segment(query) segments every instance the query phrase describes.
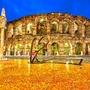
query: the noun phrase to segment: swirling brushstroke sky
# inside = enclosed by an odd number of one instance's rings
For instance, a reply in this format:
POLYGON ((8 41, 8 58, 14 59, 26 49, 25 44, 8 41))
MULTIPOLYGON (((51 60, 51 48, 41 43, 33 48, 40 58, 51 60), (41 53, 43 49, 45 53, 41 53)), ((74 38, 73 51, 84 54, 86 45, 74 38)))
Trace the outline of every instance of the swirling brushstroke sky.
POLYGON ((0 12, 3 6, 4 7, 6 12, 7 20, 8 21, 14 20, 20 18, 24 16, 35 14, 45 13, 58 12, 64 13, 66 12, 75 16, 78 15, 84 16, 85 17, 89 19, 90 19, 90 0, 0 0, 0 12))

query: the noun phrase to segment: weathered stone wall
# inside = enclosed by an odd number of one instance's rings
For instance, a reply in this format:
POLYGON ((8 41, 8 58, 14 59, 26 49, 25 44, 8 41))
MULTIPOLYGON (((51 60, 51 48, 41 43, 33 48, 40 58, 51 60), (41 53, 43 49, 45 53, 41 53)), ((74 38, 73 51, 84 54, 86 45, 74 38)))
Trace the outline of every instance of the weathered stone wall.
MULTIPOLYGON (((5 45, 6 49, 5 49, 8 54, 9 55, 11 51, 14 51, 15 54, 18 51, 23 51, 23 55, 27 55, 27 50, 29 50, 29 48, 25 48, 28 46, 25 46, 33 41, 31 40, 35 37, 41 38, 43 36, 45 37, 45 39, 41 41, 46 43, 49 39, 49 45, 48 43, 47 49, 48 55, 51 55, 51 47, 53 43, 57 43, 59 46, 58 54, 60 55, 64 55, 66 47, 66 45, 64 48, 65 43, 66 43, 70 46, 68 46, 70 49, 69 55, 76 55, 75 48, 77 43, 80 43, 81 45, 81 54, 84 54, 85 56, 86 50, 86 45, 88 42, 88 52, 90 52, 89 50, 90 50, 89 46, 90 40, 89 41, 90 33, 90 21, 84 17, 78 16, 73 16, 69 14, 55 13, 52 13, 48 14, 40 14, 23 17, 21 18, 7 23, 7 28, 5 32, 5 45), (45 31, 43 35, 43 33, 41 35, 39 32, 38 34, 39 30, 45 31), (20 49, 17 49, 18 44, 19 45, 21 45, 20 49), (26 27, 29 26, 29 29, 26 27), (75 22, 76 26, 74 24, 75 22), (13 49, 10 48, 12 47, 13 49)), ((35 50, 35 49, 36 48, 32 49, 35 50)), ((35 43, 34 45, 36 45, 35 43)))

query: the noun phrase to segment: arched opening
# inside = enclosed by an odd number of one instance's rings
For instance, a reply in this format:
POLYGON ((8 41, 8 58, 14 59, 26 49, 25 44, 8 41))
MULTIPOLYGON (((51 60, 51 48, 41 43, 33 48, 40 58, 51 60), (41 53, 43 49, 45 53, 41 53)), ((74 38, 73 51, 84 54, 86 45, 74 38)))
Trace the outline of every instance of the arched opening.
POLYGON ((22 35, 22 23, 21 22, 17 22, 15 28, 16 26, 15 30, 16 36, 18 35, 22 35))
POLYGON ((25 45, 25 53, 26 55, 30 55, 31 44, 29 43, 25 45))
POLYGON ((62 31, 64 34, 68 34, 69 32, 69 28, 68 23, 64 21, 62 24, 62 31))
POLYGON ((51 48, 51 55, 59 55, 59 45, 56 43, 52 43, 51 48))
MULTIPOLYGON (((47 51, 47 46, 46 46, 38 52, 38 55, 45 55, 45 54, 47 51)), ((37 45, 36 49, 37 47, 37 50, 44 46, 46 44, 42 42, 38 45, 37 45)))
POLYGON ((69 55, 71 51, 70 50, 70 44, 66 42, 65 44, 64 42, 64 55, 69 55))
POLYGON ((21 44, 17 44, 15 47, 16 55, 23 55, 23 49, 21 44))
POLYGON ((10 55, 14 55, 14 47, 12 46, 10 46, 10 55))
POLYGON ((10 24, 8 27, 8 38, 13 37, 13 25, 10 24))
POLYGON ((5 53, 8 55, 14 55, 14 48, 11 44, 6 48, 5 49, 5 53))
POLYGON ((90 55, 90 43, 88 43, 88 55, 90 55))
POLYGON ((51 33, 54 33, 58 31, 58 23, 54 21, 54 22, 51 23, 51 33))
POLYGON ((38 23, 37 24, 37 34, 43 35, 47 33, 47 28, 46 21, 44 19, 40 19, 38 23))
POLYGON ((88 52, 89 48, 89 44, 87 42, 86 44, 85 51, 85 55, 88 55, 89 54, 89 50, 88 52))
POLYGON ((84 24, 84 34, 86 37, 90 36, 90 32, 89 34, 90 30, 90 25, 88 24, 84 24))
POLYGON ((3 55, 7 55, 7 48, 8 47, 4 46, 4 50, 3 55))
POLYGON ((74 29, 75 35, 79 35, 79 27, 77 23, 75 21, 74 25, 74 29))
POLYGON ((26 34, 32 34, 33 32, 33 24, 32 23, 28 23, 26 27, 27 29, 26 30, 26 34))
POLYGON ((82 49, 82 44, 80 43, 76 43, 75 47, 75 51, 76 55, 81 55, 82 49))

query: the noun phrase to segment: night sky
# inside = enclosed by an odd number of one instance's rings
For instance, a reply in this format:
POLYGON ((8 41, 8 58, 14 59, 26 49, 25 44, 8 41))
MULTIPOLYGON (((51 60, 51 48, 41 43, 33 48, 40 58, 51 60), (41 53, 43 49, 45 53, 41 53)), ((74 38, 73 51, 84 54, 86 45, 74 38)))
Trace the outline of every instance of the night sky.
POLYGON ((36 14, 47 13, 55 12, 66 13, 66 12, 75 16, 78 15, 84 16, 85 17, 89 19, 90 19, 90 0, 0 0, 0 12, 3 7, 4 7, 6 12, 7 21, 10 21, 20 18, 24 16, 36 14))

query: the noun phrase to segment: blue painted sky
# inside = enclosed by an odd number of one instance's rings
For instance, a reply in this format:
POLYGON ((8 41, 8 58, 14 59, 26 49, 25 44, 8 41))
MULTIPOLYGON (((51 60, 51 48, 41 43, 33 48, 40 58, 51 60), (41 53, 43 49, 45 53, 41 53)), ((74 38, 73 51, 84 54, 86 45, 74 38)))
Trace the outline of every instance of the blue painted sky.
POLYGON ((24 16, 35 14, 45 13, 58 12, 64 13, 66 12, 75 16, 78 15, 84 16, 89 19, 90 19, 90 0, 0 0, 0 12, 3 6, 4 7, 6 12, 7 20, 8 21, 14 20, 20 18, 24 16))

